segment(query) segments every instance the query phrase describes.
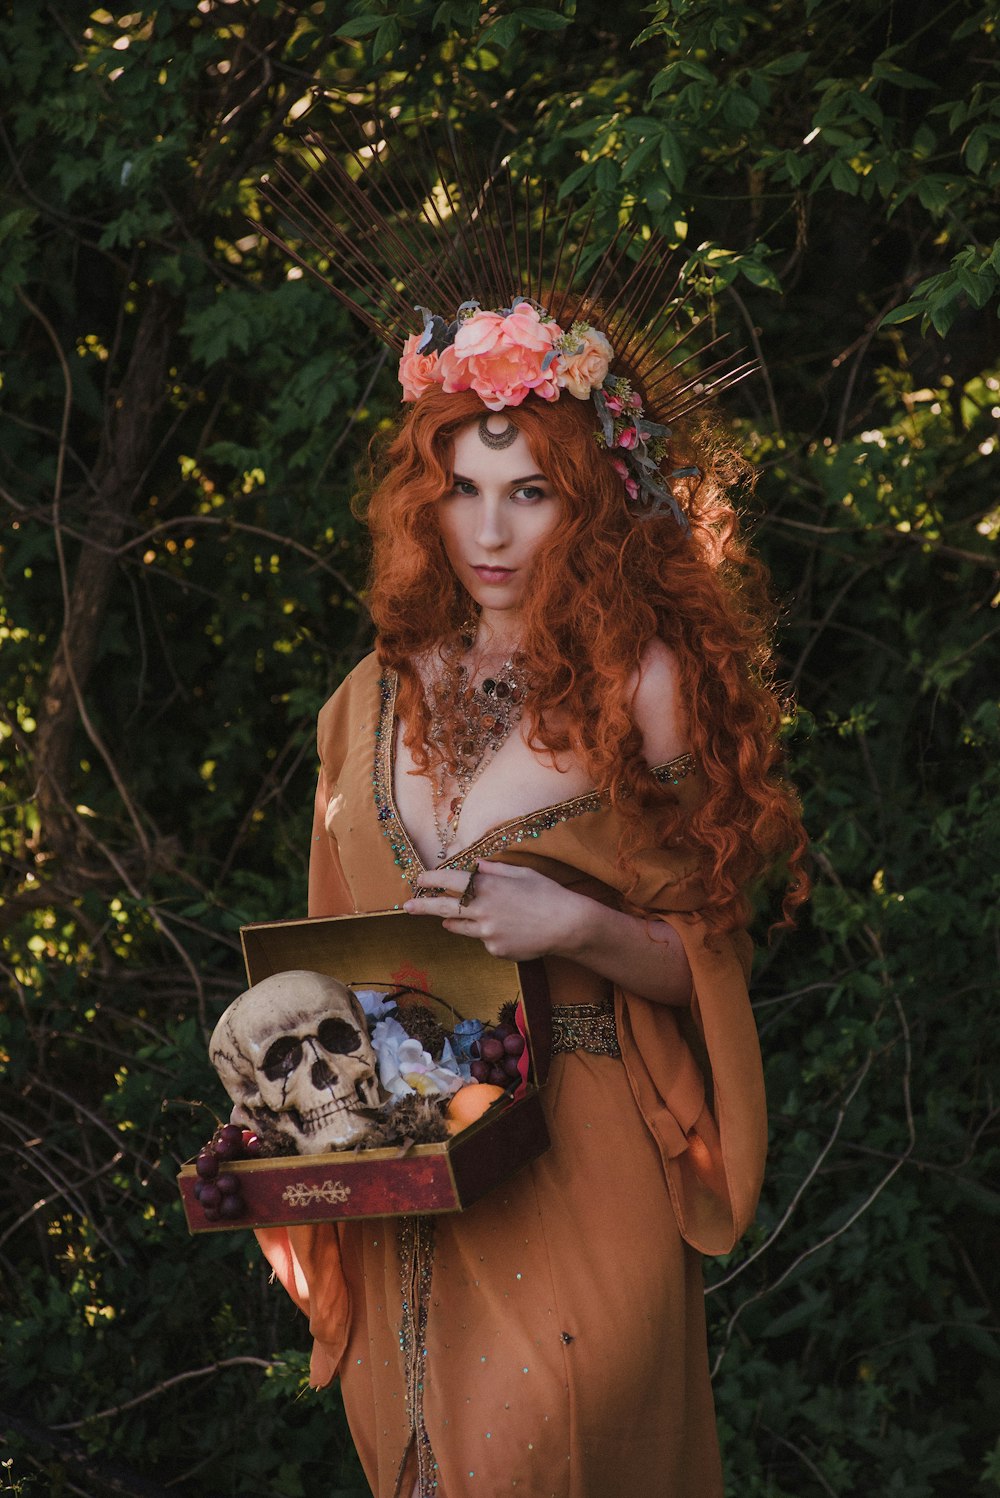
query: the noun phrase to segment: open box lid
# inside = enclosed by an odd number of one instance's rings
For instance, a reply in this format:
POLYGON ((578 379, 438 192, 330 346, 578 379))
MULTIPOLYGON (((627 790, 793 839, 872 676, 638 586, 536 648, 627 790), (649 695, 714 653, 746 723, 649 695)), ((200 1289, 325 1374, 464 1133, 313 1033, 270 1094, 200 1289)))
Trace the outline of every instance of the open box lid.
POLYGON ((355 989, 370 986, 410 987, 432 993, 455 1011, 455 1018, 477 1018, 494 1023, 504 1002, 522 1001, 536 1081, 540 1086, 547 1076, 551 1054, 551 1016, 544 964, 540 959, 517 963, 490 955, 479 940, 446 932, 438 920, 414 917, 402 911, 255 923, 240 929, 248 981, 254 985, 273 974, 296 969, 324 973, 355 989))

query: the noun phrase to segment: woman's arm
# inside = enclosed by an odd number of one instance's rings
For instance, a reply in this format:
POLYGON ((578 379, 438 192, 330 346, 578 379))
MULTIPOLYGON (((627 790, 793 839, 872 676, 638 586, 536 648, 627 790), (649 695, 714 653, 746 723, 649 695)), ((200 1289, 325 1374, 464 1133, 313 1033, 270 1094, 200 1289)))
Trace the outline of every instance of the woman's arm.
POLYGON ((517 961, 548 955, 568 958, 639 996, 661 1003, 684 1005, 690 1001, 691 975, 683 947, 672 927, 665 922, 626 914, 564 887, 534 870, 506 864, 482 863, 474 876, 473 899, 461 904, 470 876, 453 870, 431 871, 421 875, 418 885, 440 889, 448 893, 408 900, 404 907, 410 914, 438 916, 449 931, 479 939, 491 954, 517 961))

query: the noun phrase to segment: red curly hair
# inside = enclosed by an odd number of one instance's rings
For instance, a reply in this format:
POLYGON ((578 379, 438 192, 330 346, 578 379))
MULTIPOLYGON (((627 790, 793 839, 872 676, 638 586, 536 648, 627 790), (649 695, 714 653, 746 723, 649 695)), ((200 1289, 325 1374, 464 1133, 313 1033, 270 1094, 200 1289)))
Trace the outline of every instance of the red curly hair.
MULTIPOLYGON (((752 887, 776 867, 785 876, 784 925, 809 892, 803 864, 806 841, 795 794, 781 777, 777 735, 781 707, 770 676, 770 639, 775 619, 763 566, 747 552, 727 490, 745 466, 719 443, 705 421, 674 445, 664 468, 697 464, 701 476, 673 482, 692 529, 686 536, 672 518, 637 520, 628 513, 622 480, 596 444, 593 404, 566 397, 550 404, 533 397, 503 414, 522 431, 538 464, 563 501, 563 520, 540 546, 525 593, 521 650, 532 687, 525 714, 534 745, 555 752, 571 751, 622 814, 625 828, 619 854, 627 870, 640 847, 649 845, 649 813, 654 811, 661 844, 693 849, 703 869, 706 900, 701 912, 713 929, 729 930, 748 922, 752 887), (659 637, 676 655, 690 744, 704 783, 704 796, 694 813, 683 817, 675 795, 656 781, 642 755, 642 739, 631 712, 635 675, 648 643, 659 637)), ((470 613, 470 600, 447 561, 438 526, 438 502, 449 491, 455 432, 483 415, 485 407, 474 393, 448 394, 432 388, 410 407, 385 455, 365 512, 373 541, 371 612, 377 629, 379 662, 399 673, 398 706, 416 764, 428 768, 428 712, 414 660, 455 634, 470 613)))

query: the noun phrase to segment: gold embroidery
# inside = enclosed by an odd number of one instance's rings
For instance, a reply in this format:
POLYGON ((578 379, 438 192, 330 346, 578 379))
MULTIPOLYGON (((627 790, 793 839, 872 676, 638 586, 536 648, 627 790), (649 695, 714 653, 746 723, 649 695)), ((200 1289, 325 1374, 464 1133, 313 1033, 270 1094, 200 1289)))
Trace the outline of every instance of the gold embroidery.
MULTIPOLYGON (((434 1498, 437 1487, 437 1468, 423 1416, 424 1379, 427 1359, 426 1336, 434 1253, 434 1219, 426 1216, 412 1216, 399 1219, 398 1234, 402 1311, 399 1338, 406 1384, 406 1411, 417 1463, 417 1498, 434 1498)), ((397 1478, 397 1493, 410 1448, 409 1442, 397 1478)))
POLYGON ((282 1200, 291 1207, 306 1207, 315 1202, 323 1201, 328 1204, 342 1203, 348 1200, 351 1194, 351 1186, 339 1180, 335 1181, 325 1180, 321 1186, 311 1186, 304 1182, 299 1182, 286 1186, 282 1195, 282 1200))
POLYGON ((620 1060, 622 1054, 618 1037, 613 1003, 595 1004, 586 1003, 566 1006, 552 1006, 552 1054, 582 1050, 620 1060))

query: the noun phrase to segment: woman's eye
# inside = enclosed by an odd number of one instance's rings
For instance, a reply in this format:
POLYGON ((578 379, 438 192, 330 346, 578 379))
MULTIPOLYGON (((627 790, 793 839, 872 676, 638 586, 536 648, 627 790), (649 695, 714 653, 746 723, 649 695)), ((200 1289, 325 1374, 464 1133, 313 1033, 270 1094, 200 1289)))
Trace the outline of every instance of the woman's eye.
POLYGON ((469 481, 454 481, 451 493, 458 495, 471 495, 476 493, 476 486, 469 481))
POLYGON ((536 485, 526 485, 515 491, 512 497, 516 502, 527 503, 533 503, 541 499, 545 498, 545 490, 536 485))

